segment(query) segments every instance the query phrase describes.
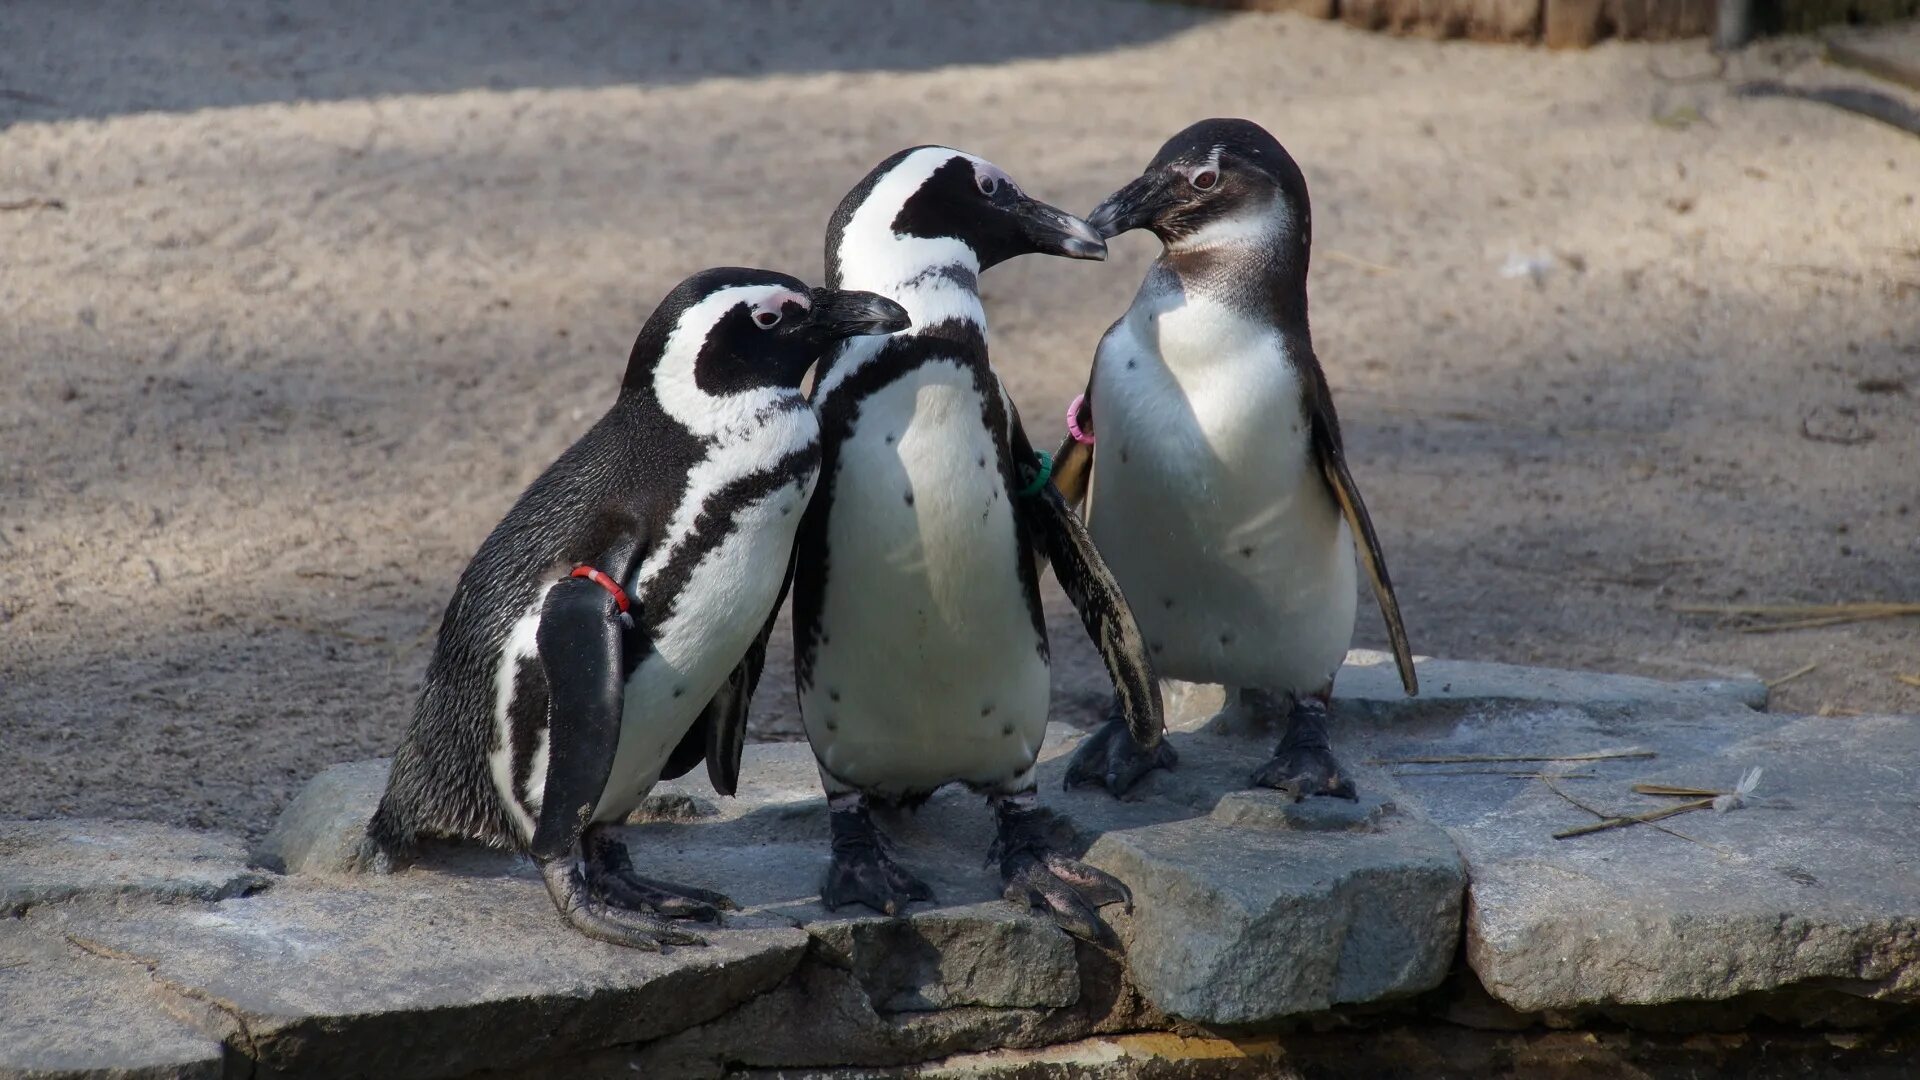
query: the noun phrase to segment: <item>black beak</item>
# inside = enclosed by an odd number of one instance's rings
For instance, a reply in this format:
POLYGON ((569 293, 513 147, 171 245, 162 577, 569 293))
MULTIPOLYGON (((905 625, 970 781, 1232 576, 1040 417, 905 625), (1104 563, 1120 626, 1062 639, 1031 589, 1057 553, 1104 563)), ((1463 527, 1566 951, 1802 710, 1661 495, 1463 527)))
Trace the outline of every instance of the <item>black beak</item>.
POLYGON ((1087 223, 1104 238, 1111 238, 1132 230, 1151 226, 1165 208, 1167 193, 1160 174, 1150 173, 1139 176, 1101 202, 1087 218, 1087 223))
POLYGON ((871 292, 818 288, 813 290, 811 321, 835 340, 856 336, 894 333, 912 326, 911 320, 905 309, 895 301, 871 292))
POLYGON ((1018 221, 1024 237, 1034 252, 1076 259, 1103 260, 1106 256, 1106 246, 1100 235, 1085 221, 1047 204, 1023 196, 1010 210, 1018 221))

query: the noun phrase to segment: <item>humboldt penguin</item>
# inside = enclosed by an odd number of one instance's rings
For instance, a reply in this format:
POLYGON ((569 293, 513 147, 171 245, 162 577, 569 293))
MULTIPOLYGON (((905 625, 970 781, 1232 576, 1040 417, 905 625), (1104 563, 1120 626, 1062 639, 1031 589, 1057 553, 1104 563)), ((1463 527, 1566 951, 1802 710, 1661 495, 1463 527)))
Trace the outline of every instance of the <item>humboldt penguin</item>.
MULTIPOLYGON (((1134 607, 1156 669, 1163 678, 1224 685, 1230 712, 1286 721, 1278 748, 1251 781, 1292 794, 1355 797, 1353 781, 1331 751, 1327 727, 1331 688, 1350 645, 1356 611, 1355 543, 1382 612, 1404 690, 1417 694, 1417 681, 1402 618, 1376 533, 1346 460, 1335 405, 1310 337, 1306 296, 1311 232, 1308 190, 1300 168, 1272 134, 1246 120, 1216 119, 1197 123, 1167 141, 1141 175, 1102 202, 1087 220, 1107 238, 1144 227, 1164 244, 1127 312, 1106 332, 1097 350, 1086 391, 1069 409, 1069 434, 1057 455, 1056 482, 1070 502, 1083 502, 1088 528, 1134 607)), ((1068 785, 1097 784, 1121 794, 1150 770, 1174 764, 1172 747, 1138 745, 1117 712, 1070 761, 1068 785)))

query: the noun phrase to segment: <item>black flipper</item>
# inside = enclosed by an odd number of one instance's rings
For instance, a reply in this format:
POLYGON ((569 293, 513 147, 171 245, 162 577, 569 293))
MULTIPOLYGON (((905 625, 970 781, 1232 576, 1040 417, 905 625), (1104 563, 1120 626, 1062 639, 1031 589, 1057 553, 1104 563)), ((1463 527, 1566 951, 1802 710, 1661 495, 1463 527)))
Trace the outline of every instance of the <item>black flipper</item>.
MULTIPOLYGON (((1164 729, 1163 705, 1159 685, 1138 626, 1123 593, 1094 546, 1084 526, 1052 483, 1047 483, 1034 495, 1017 500, 1069 600, 1073 603, 1102 657, 1116 691, 1115 710, 1140 748, 1151 749, 1160 742, 1164 729)), ((1036 457, 1016 416, 1012 424, 1012 449, 1016 462, 1031 462, 1036 457)))
POLYGON ((1310 356, 1307 363, 1297 365, 1308 375, 1307 407, 1311 423, 1313 447, 1320 469, 1356 540, 1357 556, 1371 583, 1384 619, 1401 681, 1408 696, 1418 695, 1418 682, 1408 638, 1380 544, 1368 512, 1345 461, 1341 434, 1329 387, 1316 358, 1310 356))
MULTIPOLYGON (((537 649, 548 681, 548 763, 540 814, 528 851, 542 862, 569 857, 588 823, 610 776, 620 733, 628 650, 643 651, 647 645, 622 617, 614 596, 600 584, 585 578, 567 577, 548 589, 536 634, 537 649)), ((624 579, 632 557, 631 544, 621 558, 596 560, 595 566, 617 582, 624 579)))

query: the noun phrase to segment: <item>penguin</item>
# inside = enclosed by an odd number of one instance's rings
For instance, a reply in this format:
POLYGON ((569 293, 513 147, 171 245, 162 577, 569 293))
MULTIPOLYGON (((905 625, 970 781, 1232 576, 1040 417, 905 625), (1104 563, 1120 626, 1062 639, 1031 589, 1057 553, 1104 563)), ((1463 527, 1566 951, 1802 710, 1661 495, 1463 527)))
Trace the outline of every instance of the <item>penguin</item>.
POLYGON ((821 454, 818 421, 800 387, 822 352, 850 336, 892 333, 909 325, 902 307, 873 293, 811 288, 782 273, 729 267, 695 273, 666 296, 637 336, 616 401, 605 415, 530 485, 465 567, 445 612, 420 697, 360 855, 376 871, 412 855, 421 836, 473 840, 531 856, 561 917, 591 938, 650 951, 704 941, 669 920, 715 921, 732 902, 715 892, 640 877, 614 830, 659 779, 680 776, 704 760, 715 789, 730 795, 736 787, 747 709, 789 575, 792 543, 818 475, 821 454))
MULTIPOLYGON (((1102 202, 1087 219, 1106 239, 1144 227, 1164 244, 1126 313, 1104 334, 1085 390, 1068 411, 1069 434, 1057 454, 1056 481, 1070 502, 1083 503, 1087 527, 1134 606, 1156 670, 1166 678, 1224 685, 1231 713, 1286 720, 1283 738, 1251 782, 1293 794, 1355 798, 1355 786, 1330 749, 1327 725, 1332 685, 1350 644, 1356 611, 1355 546, 1385 620, 1400 677, 1410 697, 1418 688, 1405 628, 1377 535, 1344 456, 1337 412, 1308 330, 1307 283, 1311 233, 1308 189, 1300 168, 1272 135, 1249 120, 1209 119, 1168 139, 1141 175, 1102 202)), ((1070 759, 1068 786, 1101 785, 1119 795, 1150 770, 1175 764, 1172 747, 1138 745, 1117 713, 1070 759)))
POLYGON ((1037 802, 1035 772, 1049 705, 1049 646, 1039 591, 1039 557, 1047 558, 1104 656, 1131 737, 1152 746, 1162 731, 1159 689, 1125 600, 1076 517, 1049 481, 1050 455, 1035 452, 991 364, 978 280, 982 271, 1024 253, 1101 260, 1106 245, 1083 221, 1028 196, 1004 170, 972 154, 926 145, 889 156, 844 198, 831 219, 825 245, 830 287, 879 291, 898 299, 914 323, 910 332, 843 343, 821 364, 812 397, 822 423, 822 482, 800 528, 793 585, 796 679, 803 722, 828 796, 832 852, 821 893, 829 909, 857 903, 890 915, 934 897, 928 885, 893 860, 870 805, 913 806, 951 782, 986 794, 998 818, 992 851, 1009 900, 1046 910, 1070 934, 1110 944, 1114 938, 1096 908, 1131 898, 1124 884, 1061 850, 1070 827, 1037 802))

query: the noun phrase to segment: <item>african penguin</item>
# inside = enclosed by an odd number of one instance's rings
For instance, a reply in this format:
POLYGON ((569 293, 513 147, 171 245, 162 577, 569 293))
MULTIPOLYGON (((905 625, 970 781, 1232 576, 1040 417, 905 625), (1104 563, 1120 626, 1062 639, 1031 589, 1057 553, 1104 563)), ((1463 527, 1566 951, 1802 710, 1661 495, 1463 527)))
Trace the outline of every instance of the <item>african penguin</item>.
POLYGON ((906 307, 915 328, 890 338, 847 342, 822 363, 812 397, 822 425, 822 483, 801 527, 794 573, 796 674, 804 723, 829 798, 832 856, 821 896, 829 907, 858 902, 891 915, 910 901, 932 899, 929 887, 893 861, 869 813, 869 800, 912 805, 952 781, 988 794, 998 816, 995 851, 1009 900, 1044 906, 1066 930, 1095 940, 1112 940, 1095 908, 1129 897, 1121 882, 1067 857, 1052 838, 1060 822, 1035 802, 1034 766, 1044 733, 1049 701, 1049 649, 1039 592, 1036 548, 1044 551, 1102 651, 1133 731, 1150 745, 1162 730, 1158 689, 1124 601, 1075 516, 1047 480, 1047 456, 1034 453, 989 360, 978 274, 1024 252, 1099 260, 1106 247, 1084 222, 1027 196, 1004 171, 977 156, 926 145, 899 152, 881 163, 844 199, 830 221, 825 253, 831 286, 885 292, 906 307))
MULTIPOLYGON (((1370 519, 1344 459, 1336 411, 1310 338, 1306 300, 1311 220, 1306 183, 1296 163, 1269 133, 1249 121, 1217 119, 1195 124, 1167 141, 1140 176, 1101 203, 1088 220, 1107 237, 1149 228, 1164 244, 1128 311, 1108 330, 1097 349, 1088 388, 1070 411, 1070 433, 1059 454, 1056 481, 1071 502, 1084 498, 1088 528, 1134 606, 1157 671, 1166 678, 1225 685, 1230 709, 1273 715, 1288 698, 1286 731, 1273 757, 1254 773, 1253 782, 1292 793, 1353 797, 1354 787, 1331 752, 1325 724, 1332 685, 1350 644, 1356 610, 1355 538, 1383 614, 1406 692, 1418 690, 1398 603, 1370 519)), ((1116 717, 1080 747, 1070 765, 1068 784, 1102 784, 1118 795, 1152 768, 1173 764, 1171 747, 1142 750, 1116 717)))
POLYGON ((399 748, 362 857, 377 867, 411 854, 420 835, 475 840, 528 853, 538 864, 554 904, 573 926, 600 940, 647 949, 701 941, 664 919, 713 919, 730 902, 716 893, 641 878, 611 826, 624 820, 659 778, 679 776, 704 759, 716 789, 730 794, 737 780, 747 704, 759 678, 765 643, 788 580, 793 539, 819 472, 818 420, 800 390, 806 372, 826 349, 851 336, 890 333, 909 325, 902 307, 873 293, 808 288, 795 278, 763 270, 719 267, 688 277, 661 302, 637 337, 617 399, 610 410, 527 489, 469 562, 447 607, 410 728, 399 748))

